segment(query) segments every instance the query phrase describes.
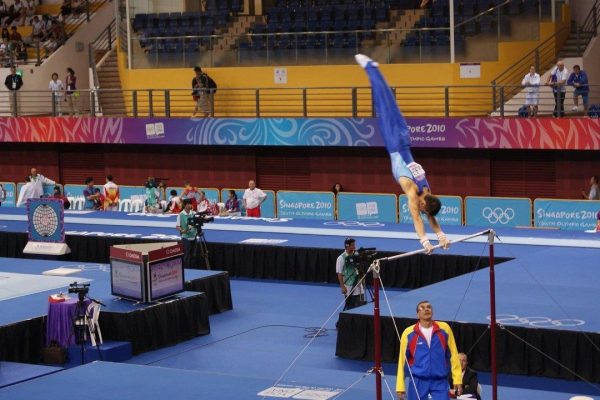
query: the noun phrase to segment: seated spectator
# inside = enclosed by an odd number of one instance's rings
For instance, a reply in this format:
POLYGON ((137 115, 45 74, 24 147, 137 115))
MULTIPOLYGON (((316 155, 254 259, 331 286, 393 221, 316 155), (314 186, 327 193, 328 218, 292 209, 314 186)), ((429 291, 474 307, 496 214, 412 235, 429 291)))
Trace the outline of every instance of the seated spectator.
POLYGON ((596 232, 600 233, 600 211, 598 211, 597 216, 596 232))
POLYGON ((233 190, 229 190, 228 194, 228 198, 225 204, 225 209, 228 215, 235 216, 241 216, 241 212, 240 205, 236 192, 233 190))
POLYGON ((25 24, 31 24, 32 17, 35 16, 36 12, 36 5, 34 0, 26 0, 24 4, 25 22, 25 24))
POLYGON ((83 192, 84 200, 85 198, 84 205, 84 210, 94 210, 96 206, 99 196, 100 198, 99 192, 96 192, 94 185, 94 180, 92 177, 88 177, 85 181, 86 186, 83 192))
POLYGON ((184 189, 181 195, 181 198, 183 202, 186 198, 190 200, 192 204, 192 209, 196 210, 198 205, 198 201, 199 195, 197 188, 192 186, 189 182, 185 182, 184 185, 184 189))
POLYGON ((204 191, 199 191, 199 197, 196 210, 201 213, 204 212, 211 212, 211 204, 209 200, 207 199, 204 191))
POLYGON ((582 191, 582 196, 584 199, 591 200, 600 200, 600 196, 599 177, 597 176, 593 176, 590 178, 589 185, 590 187, 588 192, 582 191))
POLYGON ((34 16, 31 23, 32 28, 32 32, 31 36, 33 41, 36 41, 42 38, 44 33, 43 32, 43 24, 41 20, 40 20, 38 16, 34 16))
MULTIPOLYGON (((458 356, 461 366, 463 379, 462 383, 463 387, 463 396, 470 396, 474 399, 481 400, 479 392, 479 384, 478 379, 477 372, 472 369, 468 367, 468 361, 466 353, 459 353, 458 356)), ((452 387, 451 377, 449 377, 450 382, 452 387)))
POLYGON ((81 0, 72 0, 71 2, 72 12, 77 15, 81 14, 84 10, 85 3, 81 0))
POLYGON ((156 181, 153 177, 149 177, 145 185, 146 200, 145 207, 145 212, 150 213, 157 213, 161 211, 160 206, 159 197, 160 199, 160 192, 157 187, 156 181))
POLYGON ((14 0, 13 6, 13 10, 12 21, 10 22, 16 21, 21 26, 23 26, 25 22, 25 5, 23 1, 19 0, 14 0))
POLYGON ((335 183, 333 186, 331 191, 336 195, 336 197, 339 192, 343 192, 344 190, 341 184, 339 183, 335 183))
POLYGON ((97 210, 104 210, 104 206, 105 198, 102 194, 99 188, 95 188, 94 190, 94 194, 98 197, 94 201, 94 209, 97 210))
POLYGON ((4 60, 5 57, 8 57, 9 53, 9 44, 7 39, 2 39, 0 43, 0 57, 4 60))
POLYGON ((66 196, 65 197, 61 191, 60 185, 59 187, 58 185, 54 187, 54 191, 53 196, 54 198, 62 200, 64 207, 65 211, 66 210, 70 208, 70 202, 66 196))
POLYGON ((4 27, 3 29, 2 27, 1 38, 2 40, 6 39, 6 41, 9 41, 10 39, 10 33, 8 29, 9 28, 4 27))
POLYGON ((179 214, 182 210, 182 202, 181 197, 177 195, 177 191, 176 190, 172 190, 171 189, 167 207, 165 211, 165 213, 170 214, 179 214))
POLYGON ((47 15, 43 15, 42 18, 42 28, 43 36, 49 36, 51 32, 52 28, 52 19, 47 15))
POLYGON ((21 35, 18 31, 16 26, 14 26, 11 28, 10 41, 13 42, 22 42, 23 40, 21 35))

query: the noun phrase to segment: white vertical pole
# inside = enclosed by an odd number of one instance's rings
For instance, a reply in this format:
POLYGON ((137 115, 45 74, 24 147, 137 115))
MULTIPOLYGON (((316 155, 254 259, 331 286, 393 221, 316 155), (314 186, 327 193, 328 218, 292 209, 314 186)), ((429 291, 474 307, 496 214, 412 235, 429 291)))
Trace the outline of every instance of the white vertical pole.
POLYGON ((553 23, 556 22, 556 0, 552 0, 551 3, 551 19, 553 23))
POLYGON ((125 1, 126 9, 126 19, 127 41, 127 61, 128 69, 131 70, 132 68, 132 46, 131 39, 130 16, 130 2, 131 1, 127 0, 125 1))
POLYGON ((450 61, 451 63, 455 63, 455 34, 454 36, 455 31, 454 8, 454 0, 450 0, 449 3, 449 8, 450 28, 449 26, 450 32, 450 61))

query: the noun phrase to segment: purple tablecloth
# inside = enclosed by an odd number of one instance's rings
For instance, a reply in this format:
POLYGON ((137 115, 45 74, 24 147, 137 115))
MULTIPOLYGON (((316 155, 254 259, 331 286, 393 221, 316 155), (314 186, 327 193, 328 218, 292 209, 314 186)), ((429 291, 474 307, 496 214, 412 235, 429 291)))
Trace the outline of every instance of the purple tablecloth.
POLYGON ((76 337, 73 328, 73 321, 77 314, 84 314, 90 301, 85 298, 83 310, 79 312, 78 307, 78 298, 71 298, 59 303, 53 303, 49 302, 48 311, 48 316, 46 330, 46 345, 48 346, 52 341, 56 341, 61 347, 67 347, 76 344, 76 337))

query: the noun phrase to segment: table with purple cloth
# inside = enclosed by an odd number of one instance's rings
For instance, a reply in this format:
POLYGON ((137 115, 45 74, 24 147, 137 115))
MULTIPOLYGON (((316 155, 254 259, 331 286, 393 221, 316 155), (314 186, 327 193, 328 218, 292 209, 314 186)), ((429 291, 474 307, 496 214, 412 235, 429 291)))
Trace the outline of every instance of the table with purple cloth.
POLYGON ((73 319, 79 314, 84 314, 90 301, 85 298, 83 309, 79 311, 78 298, 70 298, 58 303, 48 302, 48 315, 46 329, 46 345, 48 346, 54 341, 63 347, 67 347, 76 344, 76 338, 73 327, 73 319))

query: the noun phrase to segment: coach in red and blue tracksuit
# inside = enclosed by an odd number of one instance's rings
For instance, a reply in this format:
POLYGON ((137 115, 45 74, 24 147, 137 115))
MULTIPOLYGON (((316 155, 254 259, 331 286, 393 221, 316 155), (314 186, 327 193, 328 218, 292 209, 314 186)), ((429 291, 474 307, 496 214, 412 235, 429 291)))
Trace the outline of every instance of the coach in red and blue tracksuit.
POLYGON ((419 322, 405 329, 401 337, 396 390, 400 399, 405 399, 408 392, 408 400, 427 399, 429 394, 433 400, 444 400, 449 399, 449 392, 448 377, 451 372, 455 392, 460 395, 462 391, 462 373, 455 341, 452 331, 447 323, 433 320, 433 310, 431 304, 427 301, 422 301, 417 306, 417 315, 419 322), (405 377, 409 377, 408 388, 405 384, 405 377))

